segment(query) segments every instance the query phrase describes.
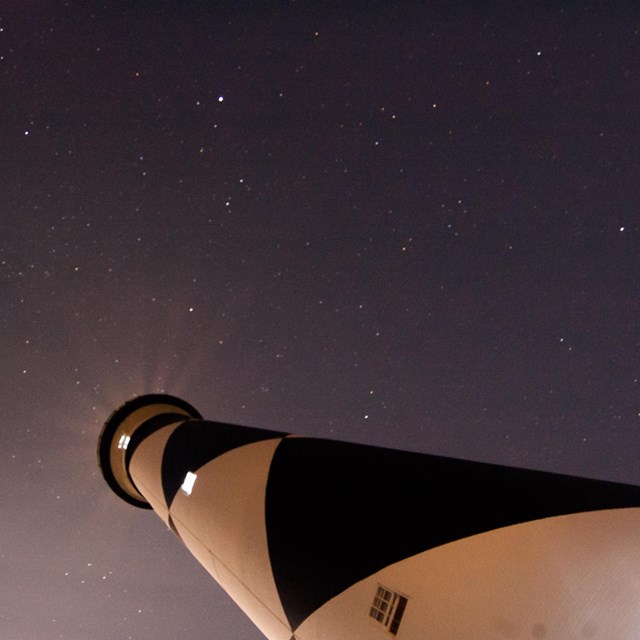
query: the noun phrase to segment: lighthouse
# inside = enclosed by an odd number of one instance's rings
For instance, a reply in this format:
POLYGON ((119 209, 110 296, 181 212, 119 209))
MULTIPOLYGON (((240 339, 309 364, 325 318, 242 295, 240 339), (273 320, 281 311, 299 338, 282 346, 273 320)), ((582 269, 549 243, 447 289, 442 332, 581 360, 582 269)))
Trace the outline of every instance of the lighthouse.
POLYGON ((170 395, 156 394, 136 397, 119 408, 106 420, 98 444, 98 461, 107 484, 127 503, 154 511, 269 640, 437 640, 566 639, 637 640, 640 633, 640 488, 628 485, 329 440, 206 420, 189 403, 170 395))

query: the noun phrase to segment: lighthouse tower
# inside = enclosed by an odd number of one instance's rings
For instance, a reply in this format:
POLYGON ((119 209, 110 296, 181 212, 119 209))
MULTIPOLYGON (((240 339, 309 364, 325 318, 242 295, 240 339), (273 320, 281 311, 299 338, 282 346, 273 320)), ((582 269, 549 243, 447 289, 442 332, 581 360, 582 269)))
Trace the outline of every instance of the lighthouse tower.
POLYGON ((640 487, 321 439, 204 420, 191 405, 170 395, 147 395, 129 401, 111 415, 101 433, 97 454, 104 478, 116 494, 132 505, 153 510, 270 640, 439 640, 562 639, 637 640, 640 635, 640 487))

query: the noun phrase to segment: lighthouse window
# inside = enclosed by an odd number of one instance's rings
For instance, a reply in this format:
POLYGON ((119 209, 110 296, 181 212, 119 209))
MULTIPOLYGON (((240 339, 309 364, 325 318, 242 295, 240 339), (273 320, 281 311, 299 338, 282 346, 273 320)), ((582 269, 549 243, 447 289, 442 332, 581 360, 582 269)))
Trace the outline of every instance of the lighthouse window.
POLYGON ((193 473, 194 472, 188 471, 186 475, 181 487, 182 491, 187 495, 190 495, 193 489, 193 487, 197 478, 197 474, 193 473))
POLYGON ((407 602, 407 598, 381 585, 378 585, 369 614, 369 616, 387 628, 390 633, 396 636, 407 602))

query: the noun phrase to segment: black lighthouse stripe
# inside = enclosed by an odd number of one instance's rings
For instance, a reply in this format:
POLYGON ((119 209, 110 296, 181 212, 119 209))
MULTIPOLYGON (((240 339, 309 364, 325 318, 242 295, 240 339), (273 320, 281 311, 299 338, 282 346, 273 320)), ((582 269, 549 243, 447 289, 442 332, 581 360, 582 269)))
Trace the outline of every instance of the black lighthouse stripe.
MULTIPOLYGON (((226 452, 246 444, 284 436, 284 433, 203 420, 189 420, 176 428, 167 441, 163 454, 161 473, 163 490, 167 506, 170 507, 173 499, 181 486, 188 471, 194 472, 205 464, 226 452)), ((231 477, 228 482, 234 482, 231 477)))
POLYGON ((603 509, 640 506, 640 488, 618 484, 427 455, 311 438, 287 438, 281 442, 273 457, 266 493, 266 521, 269 552, 276 585, 286 614, 293 630, 324 603, 358 581, 393 563, 439 545, 493 529, 551 516, 603 509))

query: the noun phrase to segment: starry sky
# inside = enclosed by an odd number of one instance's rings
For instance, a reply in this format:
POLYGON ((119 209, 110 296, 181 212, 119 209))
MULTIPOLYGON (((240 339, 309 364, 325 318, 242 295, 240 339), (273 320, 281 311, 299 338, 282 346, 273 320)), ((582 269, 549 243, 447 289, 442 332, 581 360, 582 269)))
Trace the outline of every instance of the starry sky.
POLYGON ((100 427, 111 411, 135 394, 164 391, 182 396, 208 418, 273 429, 640 484, 640 10, 632 4, 465 2, 222 2, 9 0, 0 11, 0 325, 1 479, 0 624, 6 637, 28 640, 181 640, 192 638, 259 640, 262 636, 154 515, 127 505, 110 492, 98 469, 95 452, 100 427))

